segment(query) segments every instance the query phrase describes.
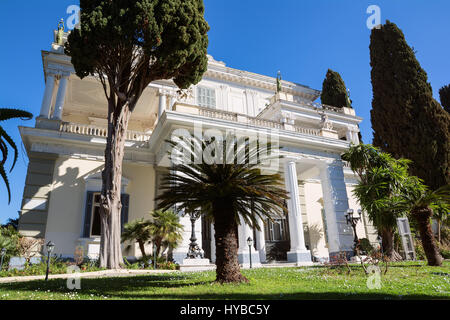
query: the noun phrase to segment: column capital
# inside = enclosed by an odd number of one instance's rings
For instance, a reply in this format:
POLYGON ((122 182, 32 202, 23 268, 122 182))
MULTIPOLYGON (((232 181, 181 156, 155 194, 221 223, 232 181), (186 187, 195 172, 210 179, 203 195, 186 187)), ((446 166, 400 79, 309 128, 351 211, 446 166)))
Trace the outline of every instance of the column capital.
POLYGON ((158 96, 164 96, 166 97, 170 95, 170 90, 166 89, 161 89, 163 88, 159 89, 158 90, 158 96))

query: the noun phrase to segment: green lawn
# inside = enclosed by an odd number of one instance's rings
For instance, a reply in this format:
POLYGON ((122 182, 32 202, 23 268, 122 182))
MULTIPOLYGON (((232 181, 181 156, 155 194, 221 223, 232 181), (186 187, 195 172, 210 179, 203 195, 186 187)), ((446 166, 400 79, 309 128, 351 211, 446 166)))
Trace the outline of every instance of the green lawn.
POLYGON ((47 300, 110 299, 272 299, 450 299, 450 262, 446 261, 443 267, 427 267, 423 262, 399 263, 391 266, 387 274, 382 276, 381 281, 382 285, 381 289, 367 289, 367 277, 359 266, 352 266, 352 273, 348 275, 345 268, 332 269, 324 267, 298 268, 283 268, 243 270, 244 275, 249 278, 251 284, 231 285, 220 285, 213 282, 215 277, 214 272, 189 273, 179 273, 149 276, 142 276, 122 278, 81 279, 81 291, 71 291, 67 289, 65 280, 37 281, 24 283, 0 284, 0 300, 11 299, 43 299, 47 300))

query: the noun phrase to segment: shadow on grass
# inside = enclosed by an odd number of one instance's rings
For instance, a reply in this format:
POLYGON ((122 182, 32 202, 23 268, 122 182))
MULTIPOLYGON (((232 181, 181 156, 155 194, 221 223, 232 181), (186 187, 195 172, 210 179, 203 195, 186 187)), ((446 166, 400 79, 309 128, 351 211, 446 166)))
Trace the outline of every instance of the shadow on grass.
MULTIPOLYGON (((213 292, 204 293, 182 292, 162 292, 157 290, 184 288, 191 287, 194 291, 196 286, 209 286, 213 290, 220 291, 222 285, 216 284, 213 280, 207 281, 202 281, 190 278, 182 275, 122 277, 111 279, 112 278, 82 279, 82 289, 77 291, 81 298, 85 295, 108 296, 108 299, 127 300, 247 300, 400 300, 411 299, 415 300, 432 299, 449 299, 444 297, 423 294, 407 295, 400 296, 383 292, 335 292, 331 291, 321 292, 308 292, 302 291, 290 293, 284 293, 276 292, 268 294, 263 294, 247 292, 213 292)), ((0 291, 5 290, 28 292, 35 291, 44 293, 49 290, 53 293, 66 294, 73 291, 68 290, 66 286, 67 280, 55 279, 47 282, 37 281, 20 283, 0 284, 0 291)), ((222 291, 226 291, 232 288, 238 288, 244 291, 248 287, 251 292, 253 284, 244 284, 240 285, 225 285, 222 291)))

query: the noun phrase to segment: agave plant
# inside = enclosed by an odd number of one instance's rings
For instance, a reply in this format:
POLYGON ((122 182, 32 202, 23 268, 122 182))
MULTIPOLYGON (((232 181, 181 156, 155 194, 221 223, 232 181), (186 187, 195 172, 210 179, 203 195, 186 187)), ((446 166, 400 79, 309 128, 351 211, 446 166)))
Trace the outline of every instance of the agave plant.
MULTIPOLYGON (((8 204, 11 200, 11 193, 9 181, 6 172, 5 168, 5 164, 8 158, 8 144, 14 151, 14 157, 10 172, 14 169, 18 156, 18 149, 16 145, 12 139, 0 124, 0 150, 1 154, 0 163, 0 174, 6 186, 8 194, 8 204)), ((25 111, 14 109, 0 108, 0 122, 16 118, 26 119, 29 120, 34 116, 30 113, 25 111)))
POLYGON ((274 215, 280 216, 286 214, 287 210, 284 203, 288 197, 279 174, 262 174, 261 165, 271 152, 270 146, 253 146, 248 143, 235 144, 235 137, 225 137, 222 141, 218 141, 212 156, 223 161, 208 161, 201 159, 201 155, 211 151, 212 140, 201 140, 194 136, 186 138, 184 144, 168 141, 172 146, 171 159, 178 159, 174 164, 170 173, 165 176, 160 187, 162 194, 155 200, 160 201, 159 207, 163 209, 175 208, 179 211, 186 213, 193 212, 200 210, 203 216, 214 223, 216 251, 216 281, 221 283, 228 282, 245 282, 249 281, 241 274, 237 256, 238 250, 238 226, 242 221, 250 226, 259 230, 259 219, 267 219, 274 215), (231 145, 237 148, 225 148, 231 145), (182 150, 182 152, 176 153, 175 150, 182 150), (181 144, 183 148, 177 149, 181 144))

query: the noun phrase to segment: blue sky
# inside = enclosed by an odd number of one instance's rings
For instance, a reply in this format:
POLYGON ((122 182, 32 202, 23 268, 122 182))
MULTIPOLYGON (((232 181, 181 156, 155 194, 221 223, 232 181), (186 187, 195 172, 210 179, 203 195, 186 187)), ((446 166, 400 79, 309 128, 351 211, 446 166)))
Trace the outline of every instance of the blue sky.
MULTIPOLYGON (((428 74, 436 99, 440 87, 450 83, 450 43, 448 39, 450 31, 450 0, 371 0, 205 0, 206 17, 211 27, 209 53, 229 66, 275 77, 277 70, 281 70, 284 79, 303 84, 320 90, 326 71, 330 68, 340 73, 349 89, 357 114, 365 119, 361 128, 365 142, 372 142, 370 115, 372 95, 368 47, 370 31, 365 25, 369 15, 365 12, 368 6, 373 4, 381 7, 381 18, 383 22, 388 19, 396 23, 405 33, 408 43, 415 48, 419 62, 428 74)), ((52 32, 61 18, 68 19, 66 10, 69 5, 78 4, 77 0, 16 1, 12 0, 0 0, 0 37, 1 41, 0 60, 0 106, 23 108, 38 116, 44 89, 41 50, 49 50, 52 39, 52 32)), ((0 223, 11 217, 16 217, 21 204, 28 160, 24 152, 17 125, 35 126, 33 121, 13 121, 2 124, 18 144, 20 151, 18 163, 10 177, 13 196, 11 204, 7 206, 7 196, 5 187, 0 182, 0 223)))

